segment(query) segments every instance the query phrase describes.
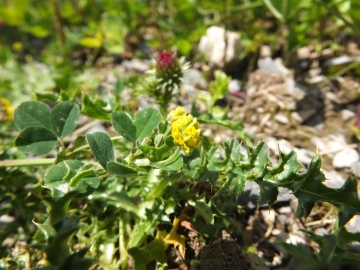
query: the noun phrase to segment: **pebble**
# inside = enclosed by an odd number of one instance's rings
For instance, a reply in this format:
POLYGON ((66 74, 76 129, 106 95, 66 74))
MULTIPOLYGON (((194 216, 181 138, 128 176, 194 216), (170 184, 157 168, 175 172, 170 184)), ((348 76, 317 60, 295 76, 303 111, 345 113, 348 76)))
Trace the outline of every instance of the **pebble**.
POLYGON ((344 179, 339 173, 334 170, 329 171, 323 170, 321 171, 324 173, 325 177, 327 180, 324 181, 324 185, 325 185, 330 188, 337 189, 341 187, 344 183, 344 179))
POLYGON ((220 27, 212 26, 207 29, 205 36, 201 37, 200 42, 198 46, 199 52, 203 54, 210 64, 216 65, 222 68, 228 64, 239 62, 239 56, 242 50, 240 43, 240 36, 237 32, 226 31, 226 36, 227 40, 226 45, 224 39, 225 33, 225 29, 220 27))
POLYGON ((242 85, 240 80, 233 79, 229 82, 228 87, 228 91, 231 92, 238 92, 242 90, 242 85))
POLYGON ((301 148, 297 148, 295 146, 293 150, 296 152, 297 156, 297 160, 304 165, 306 165, 307 166, 316 155, 315 152, 305 149, 301 148))
POLYGON ((206 80, 203 78, 202 74, 199 70, 194 68, 191 68, 187 70, 184 75, 183 84, 192 86, 193 87, 201 89, 205 89, 207 86, 206 80))
POLYGON ((306 109, 308 110, 296 111, 291 113, 291 117, 300 124, 305 122, 306 121, 312 116, 316 113, 316 109, 306 109))
POLYGON ((297 58, 302 60, 304 59, 308 59, 310 56, 310 51, 308 47, 301 47, 303 48, 299 48, 297 51, 297 58))
POLYGON ((277 114, 274 117, 274 119, 278 122, 282 124, 286 124, 285 125, 289 123, 289 120, 287 116, 283 114, 279 114, 281 113, 277 114))
POLYGON ((346 148, 340 151, 341 152, 336 153, 333 159, 333 166, 336 168, 349 168, 353 165, 352 164, 359 161, 360 157, 359 153, 354 149, 346 148))
POLYGON ((347 109, 345 109, 341 111, 341 117, 342 121, 346 122, 347 121, 355 117, 356 113, 355 115, 355 112, 352 111, 347 109))
POLYGON ((350 168, 353 173, 358 176, 360 176, 360 161, 357 161, 353 163, 350 168))
POLYGON ((360 230, 360 215, 354 215, 354 217, 350 219, 350 221, 345 225, 345 229, 346 228, 348 232, 353 233, 358 233, 360 230))
POLYGON ((266 45, 262 45, 260 49, 260 56, 261 58, 270 57, 271 55, 271 50, 270 46, 266 45))

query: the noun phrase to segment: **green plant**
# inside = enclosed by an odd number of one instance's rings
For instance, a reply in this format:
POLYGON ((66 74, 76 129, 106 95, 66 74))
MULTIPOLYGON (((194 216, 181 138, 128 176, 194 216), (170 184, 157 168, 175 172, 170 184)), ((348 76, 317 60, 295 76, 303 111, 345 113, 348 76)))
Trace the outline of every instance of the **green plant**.
POLYGON ((205 239, 217 239, 223 228, 236 227, 228 216, 229 211, 236 210, 234 198, 228 196, 229 193, 238 196, 242 193, 246 181, 255 181, 260 187, 259 207, 267 202, 270 206, 276 201, 279 187, 284 187, 292 191, 299 201, 296 213, 297 217, 307 217, 316 202, 329 202, 338 209, 338 222, 333 234, 321 237, 310 234, 319 244, 320 252, 315 254, 300 246, 282 245, 291 252, 303 252, 301 259, 308 261, 311 267, 324 262, 335 267, 344 262, 358 263, 357 256, 343 248, 345 244, 358 239, 358 234, 348 233, 343 226, 354 215, 360 213, 360 203, 357 193, 357 179, 351 175, 340 189, 330 189, 322 183, 325 179, 321 170, 321 159, 317 155, 305 171, 297 160, 295 152, 280 153, 278 165, 273 165, 268 156, 268 147, 263 141, 254 147, 246 146, 246 154, 241 149, 241 144, 236 138, 216 146, 210 138, 198 137, 198 120, 180 108, 171 112, 166 119, 157 109, 147 108, 132 114, 123 110, 117 110, 110 113, 110 121, 117 134, 114 138, 101 132, 86 135, 87 144, 83 138, 68 147, 64 141, 75 129, 83 106, 67 101, 59 102, 51 110, 46 104, 36 101, 30 101, 21 104, 15 111, 14 122, 20 132, 15 141, 16 146, 20 151, 38 154, 48 154, 56 148, 55 158, 33 159, 14 158, 0 161, 0 166, 10 168, 2 172, 2 179, 14 177, 12 169, 54 164, 40 181, 41 185, 32 191, 47 205, 47 214, 33 221, 43 235, 36 234, 29 247, 39 249, 43 253, 36 253, 39 259, 44 256, 47 261, 42 269, 86 269, 94 262, 110 269, 127 268, 129 254, 135 261, 135 269, 143 269, 154 261, 160 270, 168 260, 167 249, 171 246, 179 251, 182 258, 186 261, 186 237, 178 232, 184 221, 190 222, 205 239), (191 124, 179 129, 182 117, 191 117, 191 124), (196 143, 185 144, 187 140, 196 140, 196 143), (92 160, 89 150, 97 160, 92 160), (194 209, 190 215, 188 209, 194 209))

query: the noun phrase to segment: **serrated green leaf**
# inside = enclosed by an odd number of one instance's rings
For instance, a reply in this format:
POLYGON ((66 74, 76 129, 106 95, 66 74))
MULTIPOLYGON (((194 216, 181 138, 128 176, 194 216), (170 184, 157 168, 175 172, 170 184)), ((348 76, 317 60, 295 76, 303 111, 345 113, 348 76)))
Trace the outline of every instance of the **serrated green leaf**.
POLYGON ((209 151, 207 154, 208 163, 207 167, 209 171, 225 171, 230 165, 228 161, 229 161, 229 157, 225 154, 225 149, 219 146, 213 146, 209 151))
POLYGON ((169 157, 171 153, 176 146, 171 135, 164 138, 164 143, 161 147, 145 146, 139 146, 140 149, 150 161, 154 162, 163 160, 169 157))
POLYGON ((18 107, 16 109, 14 113, 14 122, 16 127, 21 131, 28 127, 42 127, 47 129, 51 129, 50 114, 50 108, 44 103, 37 101, 27 101, 29 102, 24 102, 18 107))
POLYGON ((317 263, 317 259, 314 253, 307 247, 302 244, 298 244, 296 245, 283 242, 280 242, 279 245, 285 249, 285 250, 291 254, 297 259, 305 262, 309 265, 316 265, 317 263))
POLYGON ((230 150, 230 158, 234 163, 238 163, 243 156, 241 153, 241 145, 238 140, 234 139, 233 139, 228 143, 228 147, 230 150))
POLYGON ((66 258, 66 259, 62 265, 59 269, 60 270, 76 269, 79 270, 88 270, 92 264, 94 260, 93 259, 85 258, 84 257, 88 250, 89 249, 83 249, 78 252, 75 252, 66 258))
POLYGON ((140 142, 146 137, 150 136, 155 128, 157 127, 161 120, 161 115, 159 111, 153 108, 147 108, 135 114, 135 119, 134 123, 136 127, 136 136, 138 141, 140 142))
POLYGON ((111 111, 108 108, 108 104, 102 100, 98 99, 92 100, 88 95, 84 94, 83 97, 82 104, 83 102, 82 110, 82 114, 86 115, 92 118, 101 120, 105 121, 109 121, 111 111))
POLYGON ((167 245, 166 244, 162 239, 158 239, 156 238, 147 245, 142 248, 142 249, 158 262, 162 263, 166 263, 167 259, 167 254, 166 256, 165 250, 167 249, 167 245))
POLYGON ((165 170, 174 171, 180 170, 183 164, 183 158, 181 154, 178 151, 173 154, 167 159, 159 162, 152 162, 149 164, 153 167, 165 170))
POLYGON ((42 154, 46 154, 50 152, 58 143, 57 136, 52 132, 48 129, 43 127, 35 127, 31 126, 24 129, 15 140, 15 144, 20 151, 28 153, 42 154))
POLYGON ((53 227, 51 226, 50 221, 48 218, 43 224, 35 222, 33 219, 32 223, 33 223, 38 227, 45 236, 46 239, 50 239, 49 238, 54 236, 56 232, 55 231, 53 227))
POLYGON ((53 190, 53 196, 58 197, 69 192, 73 190, 78 190, 79 194, 75 197, 81 197, 88 196, 96 190, 100 184, 100 180, 90 166, 86 165, 80 161, 76 160, 67 160, 59 163, 52 167, 45 177, 45 186, 53 190))
POLYGON ((347 231, 345 227, 340 227, 337 233, 337 245, 340 246, 354 242, 360 242, 360 232, 355 233, 351 233, 347 231))
MULTIPOLYGON (((234 174, 232 173, 228 173, 227 176, 226 184, 227 188, 230 188, 231 192, 237 197, 243 192, 245 185, 245 179, 243 175, 234 174)), ((219 189, 222 190, 223 188, 219 189)))
POLYGON ((98 193, 96 192, 92 195, 94 199, 102 199, 106 198, 107 199, 103 202, 107 205, 112 205, 126 209, 126 210, 131 212, 137 216, 139 215, 139 206, 133 202, 133 199, 129 197, 125 191, 121 191, 123 192, 113 192, 109 194, 107 193, 98 193))
POLYGON ((56 236, 52 238, 50 242, 46 251, 46 256, 47 260, 51 263, 51 265, 59 267, 63 265, 64 262, 70 255, 68 243, 69 238, 75 231, 79 229, 79 225, 78 225, 80 218, 78 217, 73 217, 69 218, 63 219, 53 225, 56 232, 56 236))
POLYGON ((130 255, 134 258, 135 262, 135 270, 141 270, 146 269, 147 264, 154 260, 148 253, 141 249, 136 247, 133 247, 128 250, 128 251, 130 255))
POLYGON ((115 130, 126 139, 129 141, 133 141, 136 140, 136 128, 133 122, 129 116, 125 113, 120 111, 116 112, 111 113, 111 122, 115 130))
POLYGON ((260 188, 260 192, 257 205, 260 206, 267 203, 271 206, 276 200, 278 196, 279 193, 277 184, 270 181, 262 181, 256 180, 256 182, 259 186, 260 188))
POLYGON ((49 224, 53 225, 66 217, 70 201, 78 194, 78 190, 74 190, 67 193, 60 197, 58 197, 46 196, 42 197, 43 201, 49 206, 49 211, 48 211, 50 215, 49 218, 49 224))
POLYGON ((68 101, 65 102, 62 102, 58 104, 52 109, 51 114, 51 120, 52 130, 56 133, 58 137, 63 138, 70 134, 76 127, 80 116, 80 110, 78 105, 68 101))
POLYGON ((91 150, 97 160, 104 169, 107 170, 107 163, 111 161, 114 161, 114 151, 112 142, 110 138, 106 133, 101 132, 97 132, 92 134, 88 134, 86 137, 87 140, 91 150))
POLYGON ((111 161, 112 162, 108 162, 107 166, 107 170, 112 174, 125 177, 133 176, 137 176, 138 175, 138 171, 137 171, 132 168, 120 163, 111 161))
POLYGON ((207 204, 205 196, 201 197, 203 198, 199 198, 195 201, 190 201, 189 204, 191 204, 195 209, 195 214, 200 216, 205 219, 206 224, 211 224, 213 223, 214 215, 212 211, 211 202, 210 200, 207 204))

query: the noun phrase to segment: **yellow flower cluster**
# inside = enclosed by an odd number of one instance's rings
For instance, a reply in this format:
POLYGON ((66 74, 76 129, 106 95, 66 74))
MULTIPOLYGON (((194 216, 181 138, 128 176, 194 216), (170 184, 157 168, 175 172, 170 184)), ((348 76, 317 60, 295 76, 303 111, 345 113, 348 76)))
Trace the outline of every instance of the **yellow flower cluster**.
POLYGON ((10 101, 5 98, 0 98, 0 121, 5 120, 10 121, 8 122, 12 121, 14 112, 14 110, 10 102, 10 101), (3 113, 6 114, 6 118, 5 116, 3 120, 3 117, 1 116, 3 113))
POLYGON ((190 114, 187 114, 183 107, 177 107, 176 109, 171 111, 168 116, 168 120, 171 122, 172 120, 172 134, 175 143, 183 147, 184 151, 188 154, 190 150, 198 147, 201 141, 200 134, 201 131, 197 119, 190 114))

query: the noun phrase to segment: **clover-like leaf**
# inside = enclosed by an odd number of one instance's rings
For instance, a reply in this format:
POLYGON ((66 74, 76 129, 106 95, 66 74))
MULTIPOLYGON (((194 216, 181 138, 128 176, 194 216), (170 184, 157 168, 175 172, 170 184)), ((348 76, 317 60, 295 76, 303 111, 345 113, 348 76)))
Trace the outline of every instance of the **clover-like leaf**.
POLYGON ((150 136, 155 128, 157 127, 161 120, 161 115, 159 111, 153 108, 147 108, 135 114, 135 119, 134 124, 136 127, 136 137, 139 142, 140 142, 146 137, 150 136))
POLYGON ((14 113, 14 122, 16 127, 21 131, 28 127, 42 127, 47 129, 51 129, 50 114, 50 108, 45 103, 37 101, 28 101, 23 103, 18 107, 17 107, 14 113))
POLYGON ((74 190, 78 190, 78 193, 76 197, 82 197, 87 196, 96 190, 100 183, 100 179, 96 175, 91 165, 86 165, 82 162, 77 160, 67 160, 59 163, 52 167, 45 177, 45 186, 53 190, 53 196, 58 197, 69 192, 74 190))
POLYGON ((178 151, 174 153, 167 159, 162 161, 156 162, 152 162, 149 164, 153 167, 165 170, 174 171, 180 170, 183 165, 183 158, 181 154, 178 151))
POLYGON ((111 122, 115 130, 126 139, 129 141, 132 141, 136 140, 136 128, 132 120, 125 112, 117 111, 118 112, 113 112, 111 115, 111 122))
POLYGON ((92 134, 88 134, 86 137, 87 140, 91 150, 97 160, 104 169, 107 170, 107 163, 111 161, 114 161, 114 151, 112 142, 110 138, 106 133, 101 132, 97 132, 92 134))
POLYGON ((141 150, 150 161, 154 162, 163 160, 170 156, 171 153, 176 146, 175 144, 172 136, 168 136, 166 137, 165 137, 163 145, 161 147, 147 146, 138 146, 141 150))
POLYGON ((120 163, 111 161, 112 162, 108 162, 107 166, 107 170, 112 174, 120 176, 128 177, 129 176, 134 176, 138 175, 138 171, 137 171, 132 168, 120 163))
POLYGON ((28 153, 42 154, 46 154, 50 152, 58 143, 57 136, 53 132, 46 128, 37 126, 38 127, 30 126, 21 131, 21 132, 15 141, 15 145, 17 146, 20 151, 28 153))
POLYGON ((56 133, 58 137, 63 138, 70 134, 76 127, 79 119, 80 114, 80 110, 78 105, 70 102, 71 101, 68 101, 57 104, 52 110, 51 113, 51 120, 52 130, 56 133))

